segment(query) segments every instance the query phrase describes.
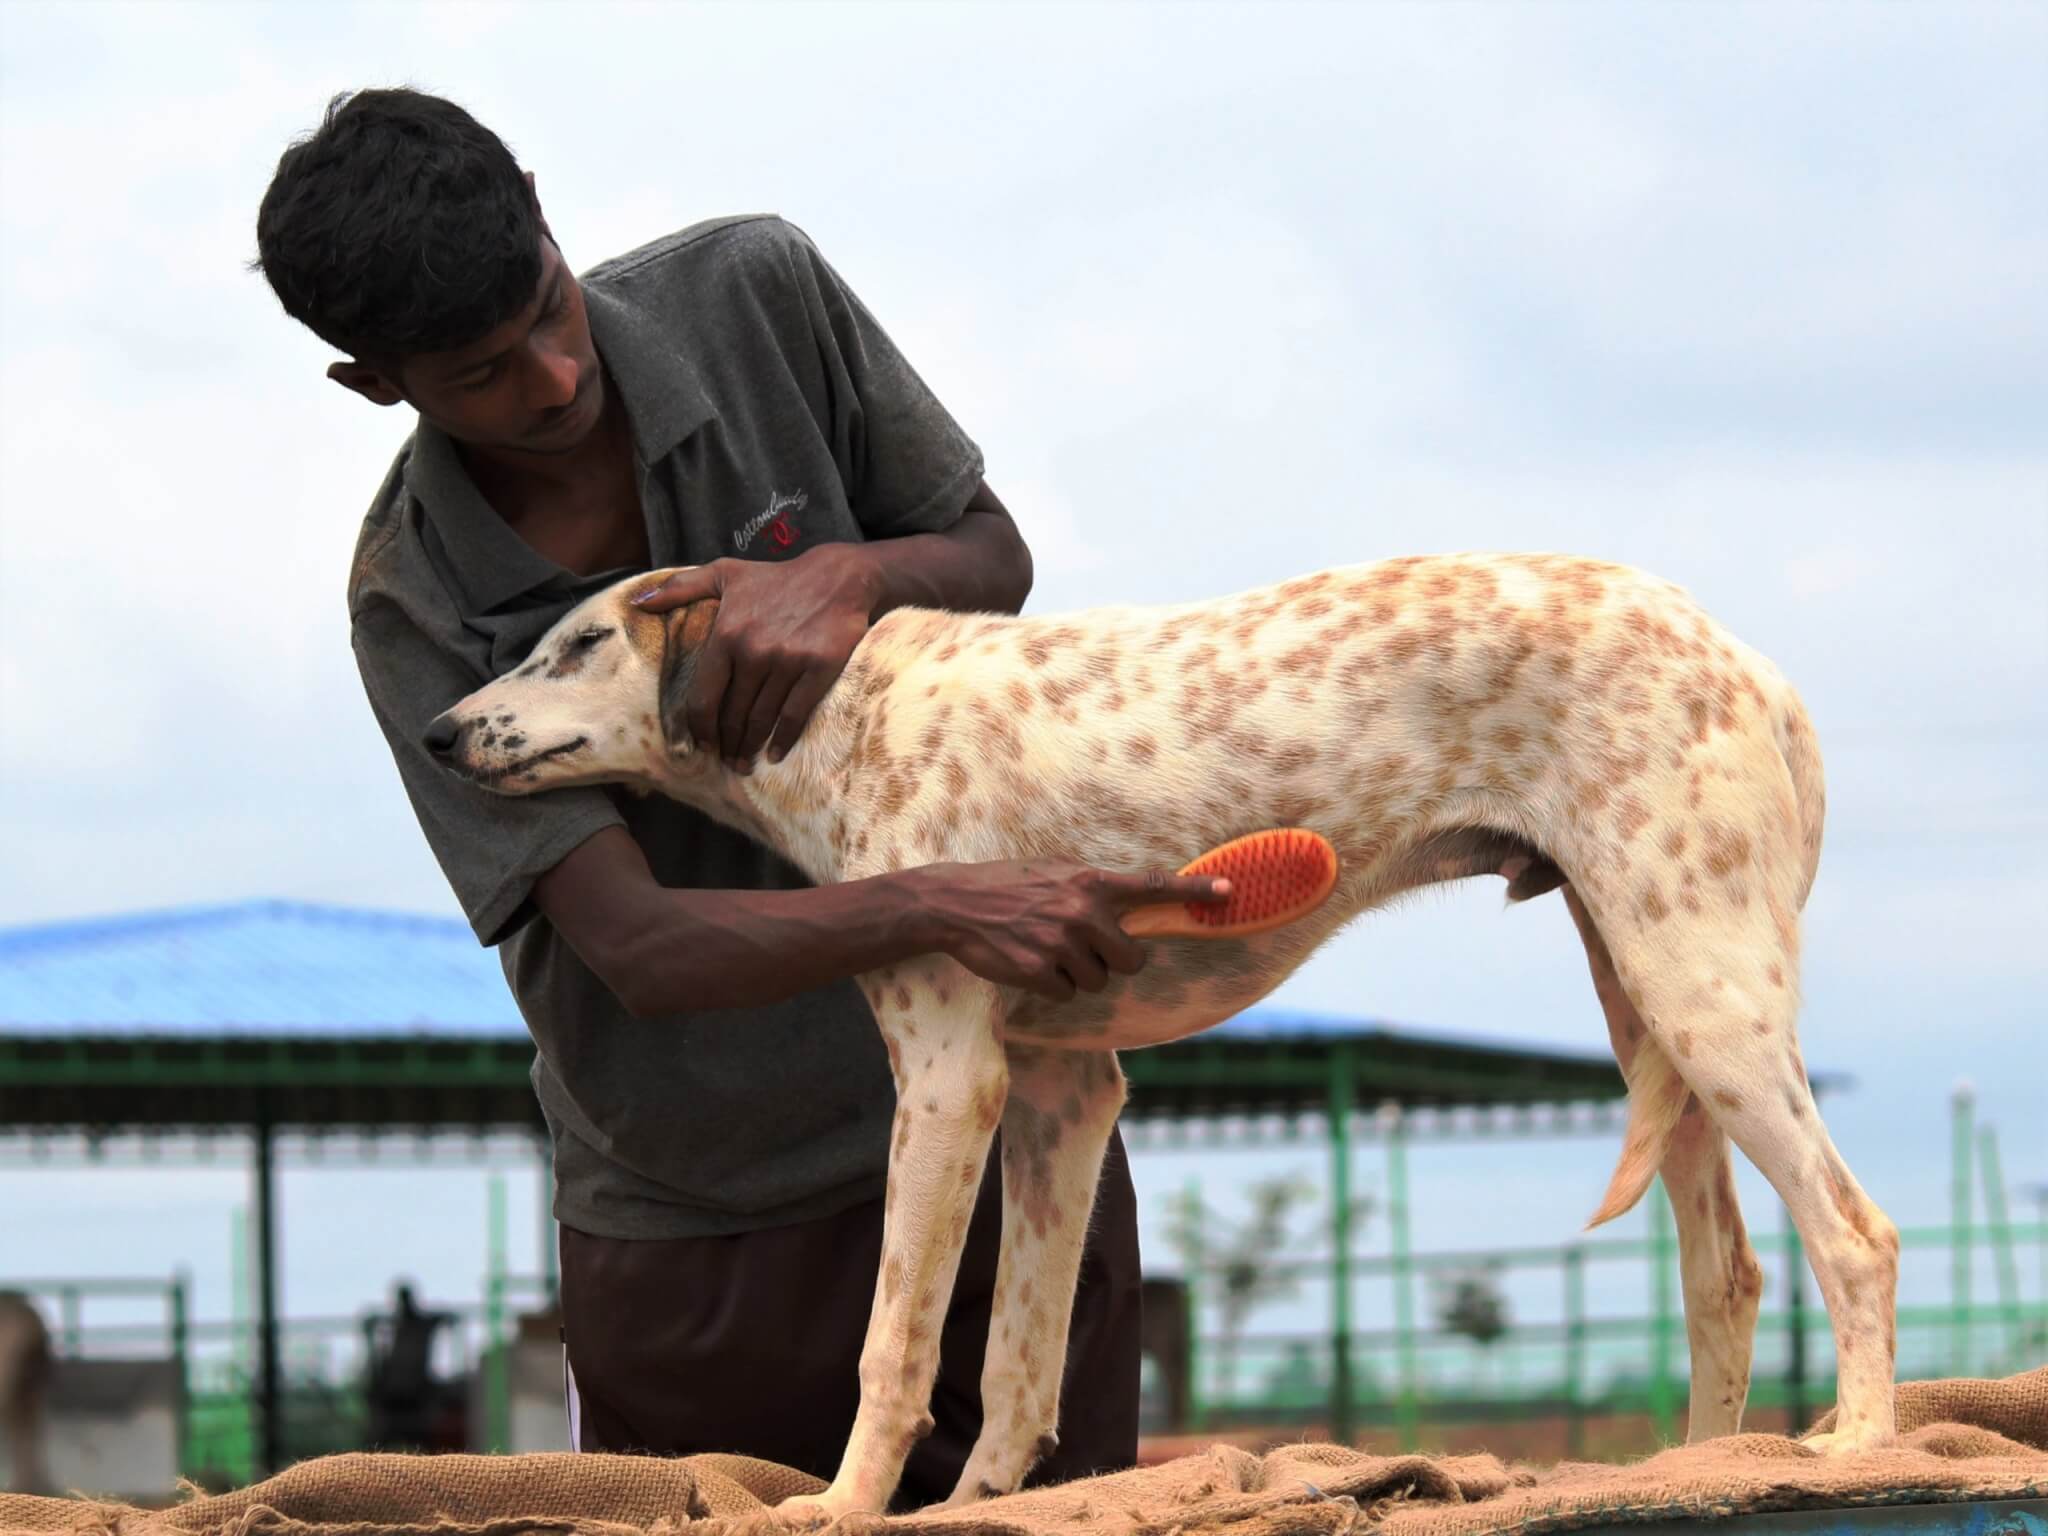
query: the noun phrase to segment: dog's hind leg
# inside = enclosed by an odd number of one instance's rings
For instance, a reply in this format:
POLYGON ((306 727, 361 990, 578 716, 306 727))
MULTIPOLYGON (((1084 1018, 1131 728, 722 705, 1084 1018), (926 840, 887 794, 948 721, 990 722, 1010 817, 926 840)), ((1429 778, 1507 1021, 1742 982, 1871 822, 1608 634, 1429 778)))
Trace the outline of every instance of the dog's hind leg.
MULTIPOLYGON (((1659 1167, 1675 1216, 1691 1363, 1690 1409, 1686 1437, 1693 1443, 1738 1431, 1749 1388, 1755 1328, 1762 1287, 1762 1269, 1749 1242, 1737 1198, 1728 1139, 1689 1093, 1659 1167)), ((1640 1081, 1635 1062, 1646 1032, 1639 1015, 1618 981, 1608 949, 1578 893, 1566 885, 1563 895, 1586 948, 1597 996, 1605 1013, 1612 1045, 1625 1074, 1640 1081)))
MULTIPOLYGON (((1660 1056, 1711 1119, 1759 1168, 1785 1203, 1803 1241, 1833 1325, 1838 1361, 1838 1428, 1815 1442, 1828 1449, 1870 1448, 1895 1439, 1894 1372, 1898 1241, 1895 1228, 1852 1178, 1821 1123, 1796 1043, 1797 931, 1794 882, 1771 878, 1791 863, 1756 851, 1761 832, 1741 838, 1724 830, 1707 863, 1718 890, 1692 876, 1673 902, 1629 900, 1625 884, 1604 872, 1596 889, 1573 880, 1609 946, 1618 977, 1660 1056)), ((1683 1116, 1672 1117, 1672 1146, 1683 1116)))
POLYGON ((1004 1197, 1001 1249, 981 1387, 982 1428, 947 1507, 1016 1490, 1035 1463, 1054 1450, 1070 1323, 1086 1232, 1107 1145, 1126 1092, 1115 1054, 1011 1048, 1008 1100, 1002 1122, 1004 1197))
POLYGON ((889 1050, 898 1090, 883 1227, 881 1268, 859 1366, 860 1405, 839 1469, 824 1493, 787 1500, 776 1508, 787 1520, 806 1521, 858 1511, 881 1514, 895 1491, 911 1448, 934 1427, 928 1410, 939 1359, 940 1337, 976 1197, 1005 1097, 1007 1072, 1002 1043, 1000 1005, 994 990, 945 963, 902 966, 863 981, 889 1050))

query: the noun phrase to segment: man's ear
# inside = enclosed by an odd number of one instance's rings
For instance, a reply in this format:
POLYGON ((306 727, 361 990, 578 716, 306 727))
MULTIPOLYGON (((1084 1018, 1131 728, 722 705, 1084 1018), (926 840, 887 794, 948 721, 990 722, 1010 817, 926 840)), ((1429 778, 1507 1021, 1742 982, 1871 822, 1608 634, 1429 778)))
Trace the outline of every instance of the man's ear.
POLYGON ((688 696, 703 648, 712 630, 720 606, 718 598, 707 598, 666 614, 664 651, 658 686, 659 710, 663 734, 673 751, 690 745, 687 716, 688 696))
POLYGON ((404 395, 385 374, 371 365, 351 360, 330 364, 325 374, 333 381, 381 406, 391 406, 403 403, 404 395))

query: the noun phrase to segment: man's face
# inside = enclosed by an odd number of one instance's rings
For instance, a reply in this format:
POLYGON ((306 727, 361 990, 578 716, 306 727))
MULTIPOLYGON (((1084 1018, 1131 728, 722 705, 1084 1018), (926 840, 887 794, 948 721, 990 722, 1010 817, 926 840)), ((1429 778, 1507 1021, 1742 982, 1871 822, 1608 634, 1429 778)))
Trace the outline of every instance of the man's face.
POLYGON ((541 275, 535 295, 524 309, 475 343, 446 352, 414 355, 385 374, 422 416, 454 440, 479 447, 543 454, 567 453, 582 443, 597 423, 605 405, 605 381, 589 330, 581 287, 550 238, 543 238, 541 275))

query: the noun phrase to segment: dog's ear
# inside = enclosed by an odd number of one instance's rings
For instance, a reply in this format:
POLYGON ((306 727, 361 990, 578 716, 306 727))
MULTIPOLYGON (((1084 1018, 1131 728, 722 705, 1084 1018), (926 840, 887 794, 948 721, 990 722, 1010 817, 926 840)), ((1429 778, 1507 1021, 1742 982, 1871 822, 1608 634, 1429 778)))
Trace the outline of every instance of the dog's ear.
POLYGON ((689 692, 704 644, 712 631, 720 605, 718 599, 706 598, 665 615, 665 640, 658 687, 659 711, 663 733, 672 750, 690 745, 686 711, 689 692))

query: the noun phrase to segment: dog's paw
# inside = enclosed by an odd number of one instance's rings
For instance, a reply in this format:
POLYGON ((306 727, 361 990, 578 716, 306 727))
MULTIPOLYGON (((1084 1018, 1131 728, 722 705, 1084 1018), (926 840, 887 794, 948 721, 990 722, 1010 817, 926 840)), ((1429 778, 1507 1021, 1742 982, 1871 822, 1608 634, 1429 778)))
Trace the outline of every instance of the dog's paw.
POLYGON ((1876 1429, 1838 1430, 1804 1437, 1800 1443, 1826 1456, 1841 1456, 1887 1448, 1896 1443, 1896 1435, 1888 1431, 1876 1429))
POLYGON ((778 1524, 795 1530, 820 1530, 850 1515, 874 1514, 852 1497, 830 1488, 816 1495, 792 1497, 772 1507, 769 1512, 778 1524))

